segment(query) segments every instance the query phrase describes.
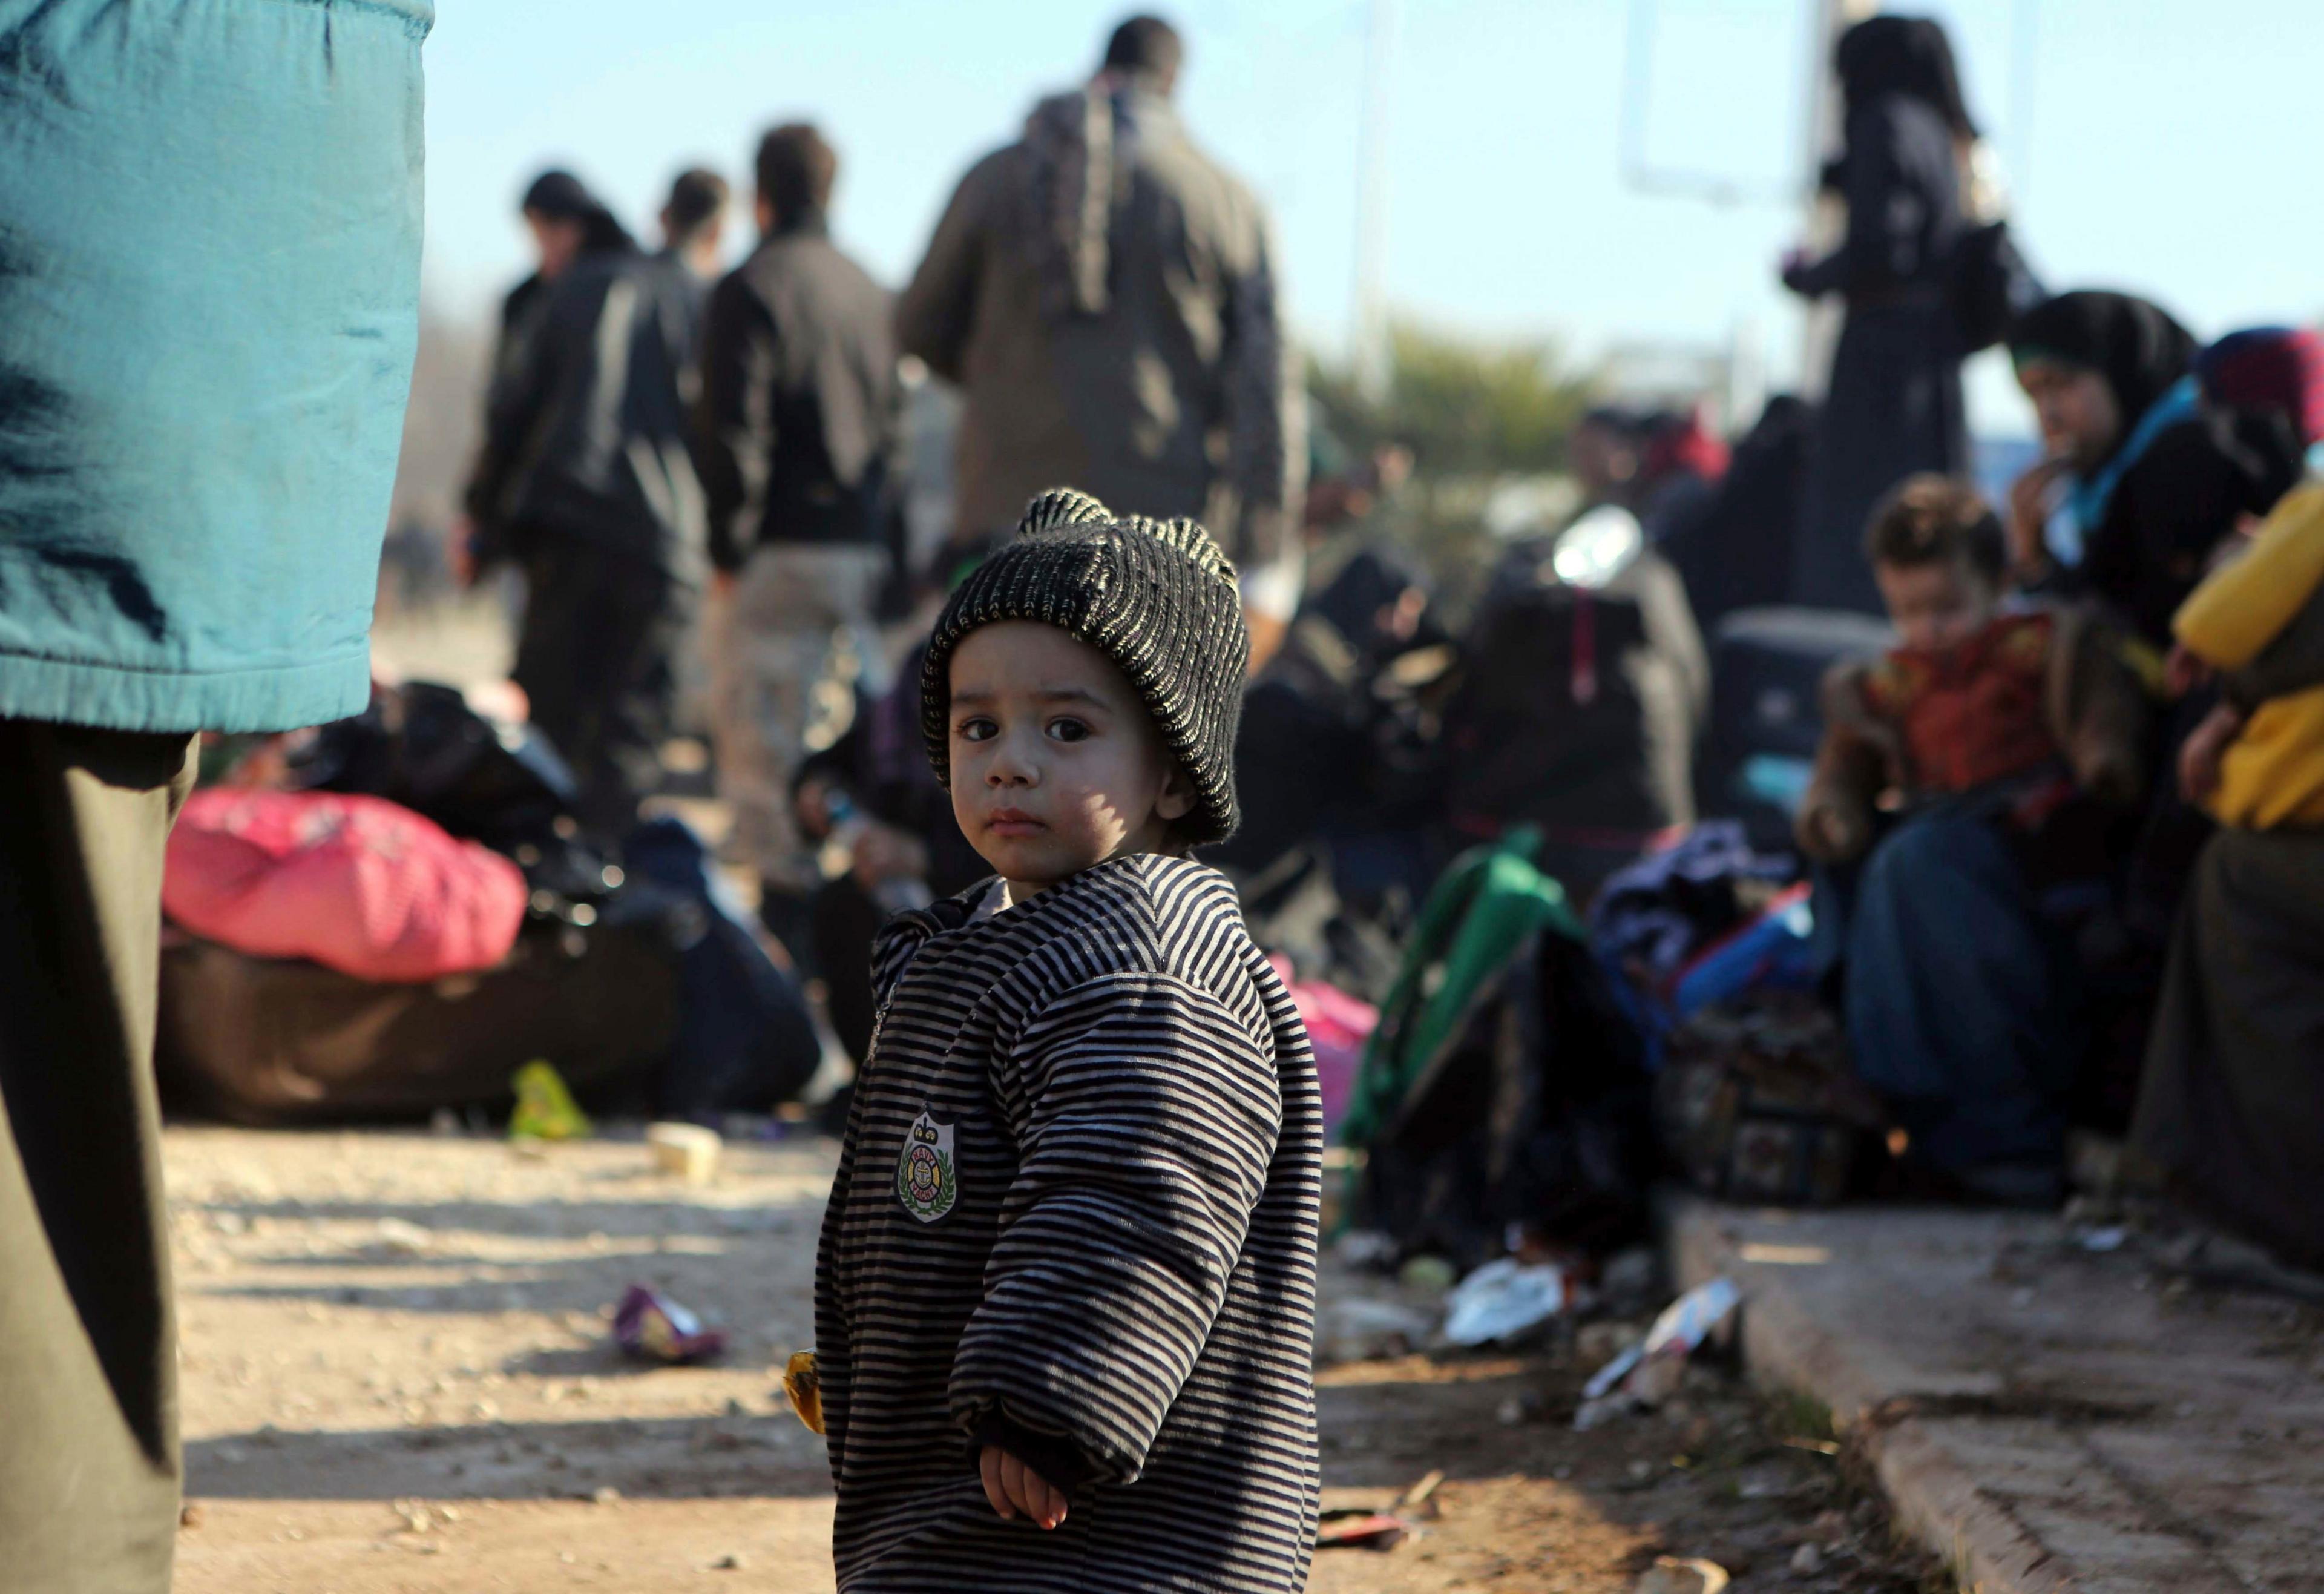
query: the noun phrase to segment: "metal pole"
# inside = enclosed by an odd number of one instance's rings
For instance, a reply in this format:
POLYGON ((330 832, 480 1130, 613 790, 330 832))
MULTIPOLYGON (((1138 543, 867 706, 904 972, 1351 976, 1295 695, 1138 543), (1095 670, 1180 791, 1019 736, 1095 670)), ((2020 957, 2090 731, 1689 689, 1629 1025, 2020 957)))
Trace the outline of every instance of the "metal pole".
POLYGON ((1370 0, 1359 141, 1359 167, 1350 343, 1352 362, 1360 390, 1374 401, 1385 396, 1388 376, 1388 324, 1383 277, 1388 202, 1385 161, 1388 104, 1388 75, 1397 22, 1395 0, 1370 0))
POLYGON ((2022 206, 2030 185, 2032 135, 2034 115, 2034 88, 2039 21, 2035 0, 2013 0, 2013 43, 2009 93, 2009 105, 2015 169, 2007 172, 2014 207, 2022 206))

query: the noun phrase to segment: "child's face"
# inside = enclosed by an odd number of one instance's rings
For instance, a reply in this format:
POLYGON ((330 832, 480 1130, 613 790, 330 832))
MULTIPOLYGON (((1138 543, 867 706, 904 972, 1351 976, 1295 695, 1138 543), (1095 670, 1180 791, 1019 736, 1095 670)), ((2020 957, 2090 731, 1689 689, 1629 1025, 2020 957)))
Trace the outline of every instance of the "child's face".
POLYGON ((1905 647, 1927 650, 1941 649, 1968 639, 1984 627, 1997 612, 1999 595, 1994 587, 1963 561, 1955 560, 1909 565, 1876 563, 1875 576, 1891 617, 1905 647))
POLYGON ((1171 822, 1193 811, 1193 787, 1166 749, 1142 700, 1105 654, 1054 626, 1013 620, 979 627, 952 653, 949 744, 953 804, 956 819, 974 848, 1010 885, 1012 897, 1023 898, 1108 858, 1164 848, 1171 822))

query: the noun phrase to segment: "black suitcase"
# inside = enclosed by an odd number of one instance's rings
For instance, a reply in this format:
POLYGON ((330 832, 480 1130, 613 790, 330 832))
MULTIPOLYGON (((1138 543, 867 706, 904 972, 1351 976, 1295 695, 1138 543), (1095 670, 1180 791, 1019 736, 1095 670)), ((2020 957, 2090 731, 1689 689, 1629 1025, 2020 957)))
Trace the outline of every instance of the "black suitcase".
POLYGON ((1694 816, 1690 767, 1696 722, 1686 669, 1674 654, 1674 638, 1656 635, 1655 603, 1700 657, 1675 573, 1648 551, 1604 588, 1586 590, 1549 580, 1497 578, 1464 648, 1462 680, 1444 715, 1444 801, 1452 829, 1464 839, 1488 839, 1517 824, 1538 827, 1545 839, 1536 857, 1579 905, 1612 872, 1694 816))
POLYGON ((1740 818, 1757 847, 1789 848, 1791 818, 1807 784, 1821 734, 1821 692, 1823 678, 1835 664, 1873 656, 1894 645, 1894 633, 1885 622, 1850 612, 1793 607, 1765 607, 1736 611, 1720 623, 1711 645, 1712 701, 1710 720, 1697 762, 1699 811, 1706 816, 1740 818))

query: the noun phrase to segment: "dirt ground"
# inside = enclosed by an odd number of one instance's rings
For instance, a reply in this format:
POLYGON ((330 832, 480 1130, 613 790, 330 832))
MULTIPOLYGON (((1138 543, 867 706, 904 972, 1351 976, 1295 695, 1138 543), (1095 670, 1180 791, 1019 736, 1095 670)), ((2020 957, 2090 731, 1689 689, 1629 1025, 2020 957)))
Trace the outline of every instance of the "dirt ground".
MULTIPOLYGON (((406 1590, 768 1589, 796 1594, 827 1589, 828 1485, 818 1441, 788 1413, 773 1371, 810 1337, 813 1245, 833 1149, 814 1136, 730 1145, 719 1180, 697 1190, 651 1171, 635 1129, 522 1156, 497 1139, 420 1133, 263 1134, 187 1126, 166 1139, 180 1293, 189 1501, 177 1579, 183 1594, 382 1594, 406 1590), (611 1304, 632 1281, 659 1286, 733 1335, 721 1363, 696 1368, 641 1368, 620 1360, 607 1339, 611 1304)), ((1721 1375, 1703 1372, 1672 1410, 1579 1435, 1568 1421, 1584 1369, 1571 1348, 1526 1357, 1401 1358, 1339 1365, 1320 1375, 1327 1506, 1388 1507, 1431 1469, 1447 1478, 1412 1516, 1418 1534, 1393 1551, 1326 1551, 1309 1586, 1315 1590, 1627 1590, 1657 1553, 1709 1557, 1737 1573, 1737 1589, 1921 1589, 1927 1568, 1892 1549, 1884 1515, 1849 1480, 1847 1458, 1784 1441, 1815 1430, 1814 1413, 1771 1408, 1721 1375)))

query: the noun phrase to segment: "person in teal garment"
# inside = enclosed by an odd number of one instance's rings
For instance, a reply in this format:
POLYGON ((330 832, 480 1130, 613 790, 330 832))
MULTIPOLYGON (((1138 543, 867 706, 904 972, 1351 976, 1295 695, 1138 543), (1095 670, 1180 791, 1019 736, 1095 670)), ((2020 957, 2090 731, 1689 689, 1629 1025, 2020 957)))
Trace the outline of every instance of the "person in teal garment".
POLYGON ((372 602, 416 339, 421 189, 422 42, 434 20, 429 0, 0 0, 0 1583, 49 1594, 163 1594, 171 1581, 180 1479, 166 1224, 152 1063, 162 854, 198 732, 291 729, 350 715, 367 701, 372 602))

